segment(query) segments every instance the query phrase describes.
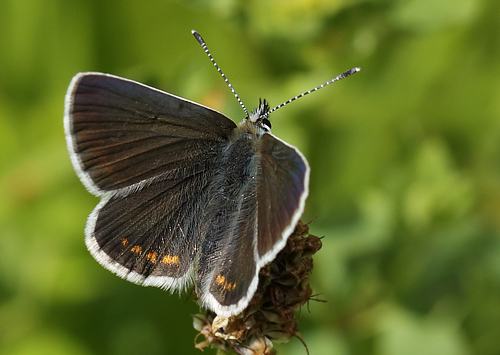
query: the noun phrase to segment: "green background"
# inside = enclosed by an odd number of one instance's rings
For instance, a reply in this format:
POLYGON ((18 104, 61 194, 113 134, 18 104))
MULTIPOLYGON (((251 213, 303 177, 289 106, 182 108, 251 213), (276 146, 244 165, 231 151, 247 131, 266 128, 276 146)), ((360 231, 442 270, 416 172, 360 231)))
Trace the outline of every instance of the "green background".
MULTIPOLYGON (((304 221, 312 220, 311 233, 324 237, 322 250, 317 254, 311 283, 325 303, 312 302, 302 311, 299 326, 312 354, 500 354, 500 1, 440 0, 331 1, 323 0, 198 1, 120 0, 110 1, 2 0, 0 15, 0 354, 202 354, 192 346, 195 333, 190 315, 199 311, 188 295, 170 295, 156 288, 143 288, 122 280, 100 267, 85 249, 83 233, 86 218, 99 200, 87 192, 74 173, 67 154, 62 121, 65 91, 73 75, 81 71, 101 71, 140 81, 220 110, 239 123, 244 113, 189 31, 198 30, 248 108, 253 109, 261 96, 276 105, 357 65, 363 71, 273 113, 273 133, 299 148, 310 162, 312 173, 304 221)), ((297 339, 279 347, 281 354, 306 354, 297 339)))

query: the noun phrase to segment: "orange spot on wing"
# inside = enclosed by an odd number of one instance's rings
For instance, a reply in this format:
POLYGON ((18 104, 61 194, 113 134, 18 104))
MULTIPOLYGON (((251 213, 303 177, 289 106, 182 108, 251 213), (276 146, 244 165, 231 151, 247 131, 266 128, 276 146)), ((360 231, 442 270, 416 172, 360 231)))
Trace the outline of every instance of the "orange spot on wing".
POLYGON ((147 258, 150 262, 154 263, 156 262, 157 254, 156 252, 148 252, 150 253, 146 254, 146 260, 147 258))
POLYGON ((137 245, 131 248, 132 253, 133 252, 138 254, 142 253, 142 247, 138 245, 137 245))
POLYGON ((122 246, 125 247, 129 244, 128 239, 126 238, 122 238, 121 241, 122 246))
POLYGON ((180 264, 180 261, 178 256, 172 256, 167 254, 162 258, 161 262, 167 264, 180 264))
POLYGON ((228 291, 232 291, 235 289, 237 282, 230 282, 223 276, 219 274, 216 279, 217 284, 218 284, 224 289, 228 291))
POLYGON ((219 274, 216 279, 216 281, 219 285, 223 285, 225 282, 225 277, 219 274))

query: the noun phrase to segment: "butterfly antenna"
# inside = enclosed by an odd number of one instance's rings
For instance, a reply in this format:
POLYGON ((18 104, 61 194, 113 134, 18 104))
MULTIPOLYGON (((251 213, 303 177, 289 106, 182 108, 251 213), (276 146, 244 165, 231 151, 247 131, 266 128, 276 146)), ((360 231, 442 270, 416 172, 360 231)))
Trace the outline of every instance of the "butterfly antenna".
POLYGON ((237 94, 227 78, 215 61, 207 47, 206 43, 199 33, 194 30, 191 31, 191 32, 200 44, 207 55, 219 73, 221 75, 233 94, 245 112, 247 116, 249 116, 248 112, 245 106, 237 94))
POLYGON ((357 67, 351 69, 346 71, 334 78, 328 81, 317 87, 292 98, 286 101, 272 109, 265 114, 266 116, 280 108, 300 98, 318 90, 333 83, 334 82, 345 78, 361 70, 361 68, 357 67))

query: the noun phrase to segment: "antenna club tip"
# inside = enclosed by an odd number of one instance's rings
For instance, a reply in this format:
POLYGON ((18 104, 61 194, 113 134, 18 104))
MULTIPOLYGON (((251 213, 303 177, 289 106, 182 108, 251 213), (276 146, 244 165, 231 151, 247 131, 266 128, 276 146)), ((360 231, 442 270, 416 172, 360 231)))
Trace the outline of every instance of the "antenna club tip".
POLYGON ((204 41, 200 34, 195 30, 191 30, 191 32, 199 43, 203 45, 204 43, 204 41))
POLYGON ((336 80, 345 78, 358 72, 362 70, 361 69, 360 67, 355 67, 346 71, 340 75, 336 78, 335 78, 336 80))

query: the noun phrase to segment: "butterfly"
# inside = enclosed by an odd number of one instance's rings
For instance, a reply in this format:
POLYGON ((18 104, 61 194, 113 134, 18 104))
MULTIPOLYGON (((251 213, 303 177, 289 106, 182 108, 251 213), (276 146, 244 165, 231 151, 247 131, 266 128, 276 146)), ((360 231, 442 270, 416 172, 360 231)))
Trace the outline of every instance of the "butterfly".
MULTIPOLYGON (((80 73, 73 78, 66 93, 64 123, 68 150, 74 169, 87 190, 101 199, 88 218, 85 230, 85 243, 92 256, 103 266, 121 277, 137 284, 159 287, 171 291, 182 291, 193 284, 201 305, 224 317, 235 315, 245 309, 257 289, 260 269, 274 259, 283 248, 303 212, 308 191, 310 169, 306 159, 300 151, 272 134, 269 114, 283 105, 360 70, 356 67, 318 87, 283 103, 272 110, 264 99, 238 126, 229 118, 213 109, 134 81, 107 74, 94 72, 80 73)), ((228 84, 245 111, 246 109, 213 59, 200 35, 192 31, 228 84)))

